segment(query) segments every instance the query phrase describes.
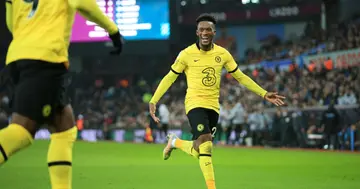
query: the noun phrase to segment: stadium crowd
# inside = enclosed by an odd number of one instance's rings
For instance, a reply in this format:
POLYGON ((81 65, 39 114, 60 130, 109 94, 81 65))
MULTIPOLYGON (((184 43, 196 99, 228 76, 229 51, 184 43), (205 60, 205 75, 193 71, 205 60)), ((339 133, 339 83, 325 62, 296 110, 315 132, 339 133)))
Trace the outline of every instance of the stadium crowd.
MULTIPOLYGON (((217 140, 222 140, 229 144, 246 144, 245 137, 251 135, 255 145, 263 145, 266 140, 277 140, 281 146, 291 145, 296 146, 303 146, 305 142, 297 134, 303 135, 323 132, 320 113, 305 113, 306 117, 300 124, 296 124, 296 113, 302 115, 301 111, 287 112, 286 108, 270 113, 263 110, 274 107, 253 93, 247 90, 228 74, 224 71, 221 85, 220 98, 221 107, 217 140), (283 128, 292 127, 292 138, 283 128), (298 139, 292 143, 291 138, 298 139), (231 134, 233 129, 235 134, 231 134)), ((290 69, 281 69, 277 67, 273 69, 258 68, 253 70, 247 69, 243 71, 267 90, 276 91, 287 97, 287 107, 298 108, 328 106, 333 102, 338 105, 354 105, 360 103, 360 67, 341 69, 328 69, 324 66, 312 70, 305 66, 300 67, 293 63, 290 69)), ((137 128, 146 128, 151 122, 148 112, 148 102, 157 86, 160 78, 152 80, 139 79, 131 80, 124 79, 116 83, 105 85, 103 80, 99 79, 94 81, 92 86, 86 86, 76 89, 76 94, 73 103, 76 115, 80 119, 84 121, 84 128, 95 128, 107 131, 114 128, 132 129, 137 128)), ((286 43, 279 43, 274 40, 258 52, 251 50, 246 51, 249 62, 258 62, 264 60, 275 60, 294 57, 304 53, 311 54, 355 48, 360 47, 360 25, 353 22, 346 25, 342 24, 334 26, 331 30, 327 32, 320 30, 310 23, 306 29, 304 37, 299 41, 294 41, 286 43)), ((186 90, 186 77, 180 77, 173 85, 159 104, 164 104, 169 115, 168 119, 163 117, 171 128, 179 128, 183 130, 189 130, 183 103, 186 90)), ((6 95, 1 95, 0 123, 6 125, 9 99, 6 95)), ((351 125, 355 126, 355 122, 335 126, 343 130, 351 125)))
MULTIPOLYGON (((314 70, 307 67, 299 67, 294 62, 290 69, 268 69, 260 68, 253 70, 248 69, 243 71, 266 89, 270 91, 277 91, 287 97, 287 107, 298 108, 328 106, 333 102, 338 105, 354 105, 360 102, 360 67, 341 69, 328 69, 324 66, 318 67, 314 70)), ((122 128, 126 129, 147 127, 150 123, 147 104, 158 84, 160 77, 153 80, 123 80, 109 87, 104 87, 103 80, 97 80, 93 86, 77 90, 77 100, 75 106, 76 113, 84 118, 85 128, 122 128)), ((218 139, 221 140, 221 133, 225 133, 226 143, 245 144, 242 136, 249 135, 251 130, 255 131, 269 131, 272 139, 276 138, 286 145, 291 144, 290 137, 285 137, 279 130, 281 124, 286 125, 283 120, 287 119, 287 114, 294 113, 279 109, 276 114, 263 112, 267 108, 272 108, 272 105, 268 104, 256 95, 248 91, 229 75, 224 72, 222 80, 220 96, 221 109, 219 123, 218 139), (234 128, 236 135, 232 136, 229 128, 234 128), (243 114, 243 116, 236 117, 235 114, 243 114), (282 119, 277 118, 281 115, 282 119)), ((298 40, 282 43, 274 38, 269 37, 269 42, 258 52, 250 49, 246 52, 248 63, 268 60, 291 59, 299 55, 308 55, 356 48, 360 47, 360 25, 355 22, 350 23, 334 25, 329 31, 323 31, 310 22, 304 32, 304 36, 298 40)), ((189 129, 183 103, 186 90, 186 77, 180 77, 169 90, 160 103, 165 105, 169 113, 168 125, 173 128, 189 129)), ((304 133, 321 133, 321 113, 308 113, 306 117, 306 124, 302 124, 300 131, 304 133)), ((253 143, 262 145, 264 136, 260 134, 253 143)), ((350 123, 337 126, 343 129, 347 128, 350 123)), ((296 145, 304 145, 298 140, 296 145)))
POLYGON ((354 19, 347 22, 337 24, 333 24, 328 30, 321 29, 320 26, 311 21, 306 25, 302 36, 294 36, 291 40, 281 41, 277 36, 273 35, 263 40, 263 46, 258 50, 250 48, 246 50, 245 60, 240 61, 245 64, 254 64, 266 60, 270 61, 274 60, 289 59, 302 55, 310 55, 349 49, 358 48, 360 47, 360 25, 358 19, 354 19))
MULTIPOLYGON (((340 70, 327 70, 324 68, 311 72, 305 68, 296 68, 291 71, 275 69, 251 71, 248 74, 267 89, 277 91, 287 97, 287 106, 304 108, 311 107, 327 106, 333 101, 339 105, 356 105, 360 100, 360 69, 356 67, 355 68, 340 70)), ((150 122, 147 103, 157 85, 158 81, 151 82, 140 79, 137 83, 122 86, 103 88, 100 81, 97 82, 97 86, 78 92, 78 97, 79 101, 75 104, 77 114, 83 116, 85 121, 85 127, 95 128, 99 127, 113 127, 130 129, 133 128, 145 128, 150 122)), ((238 84, 233 78, 225 73, 222 80, 221 97, 220 101, 222 106, 220 114, 219 125, 225 130, 234 125, 247 125, 253 130, 268 130, 275 127, 277 122, 276 115, 269 113, 264 113, 264 108, 272 108, 272 105, 268 104, 257 96, 238 84)), ((170 89, 163 99, 160 104, 165 104, 169 112, 169 120, 168 124, 173 128, 187 129, 187 119, 185 114, 183 102, 186 89, 186 82, 184 78, 180 78, 170 89)), ((311 131, 310 126, 319 124, 319 114, 309 114, 308 123, 303 129, 311 131)), ((237 137, 234 142, 242 142, 237 137)), ((230 137, 229 131, 226 138, 230 137)))

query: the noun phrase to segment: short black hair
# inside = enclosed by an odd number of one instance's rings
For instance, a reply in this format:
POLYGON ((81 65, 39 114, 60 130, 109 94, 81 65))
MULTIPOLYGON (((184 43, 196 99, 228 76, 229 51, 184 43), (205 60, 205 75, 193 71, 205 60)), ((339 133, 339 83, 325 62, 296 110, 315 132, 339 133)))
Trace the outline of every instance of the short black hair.
POLYGON ((211 22, 215 25, 217 22, 215 18, 215 17, 210 14, 206 13, 201 14, 196 20, 197 25, 198 24, 200 23, 198 22, 207 21, 211 22))

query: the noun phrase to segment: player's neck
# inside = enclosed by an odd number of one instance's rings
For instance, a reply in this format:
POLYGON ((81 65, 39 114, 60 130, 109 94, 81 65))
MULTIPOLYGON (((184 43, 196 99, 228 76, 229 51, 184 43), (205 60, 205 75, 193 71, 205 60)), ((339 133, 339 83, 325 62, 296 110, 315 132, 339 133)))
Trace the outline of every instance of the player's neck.
POLYGON ((204 46, 200 45, 201 50, 206 51, 210 51, 212 49, 212 45, 204 46))
POLYGON ((213 49, 214 45, 213 43, 210 44, 205 46, 200 44, 201 43, 197 43, 197 46, 199 50, 205 51, 209 51, 213 49))

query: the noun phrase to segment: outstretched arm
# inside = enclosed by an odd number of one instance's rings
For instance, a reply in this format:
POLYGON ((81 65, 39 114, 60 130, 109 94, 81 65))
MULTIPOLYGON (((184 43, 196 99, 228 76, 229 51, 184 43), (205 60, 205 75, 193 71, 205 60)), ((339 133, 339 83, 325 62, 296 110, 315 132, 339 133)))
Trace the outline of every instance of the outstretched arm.
POLYGON ((276 92, 268 92, 257 84, 256 82, 242 72, 238 67, 235 61, 232 56, 228 52, 227 63, 224 65, 227 70, 239 83, 243 85, 248 89, 258 95, 262 97, 266 100, 278 106, 284 105, 283 99, 286 97, 278 95, 276 92))
POLYGON ((236 69, 229 72, 239 83, 243 85, 248 89, 258 95, 264 98, 267 92, 266 90, 261 87, 254 81, 249 77, 243 73, 240 69, 236 67, 236 69))
POLYGON ((12 1, 10 0, 6 0, 6 23, 8 28, 11 33, 12 33, 12 27, 13 29, 12 24, 12 1))
POLYGON ((68 0, 69 4, 74 8, 84 17, 88 20, 93 22, 97 24, 104 29, 111 35, 117 33, 118 31, 117 25, 103 13, 99 7, 96 2, 96 0, 68 0))
POLYGON ((122 37, 116 24, 103 13, 98 6, 96 2, 96 0, 68 0, 69 4, 74 8, 84 17, 88 20, 93 22, 97 24, 108 32, 109 34, 110 39, 111 39, 116 50, 115 50, 109 53, 111 54, 120 54, 122 51, 122 47, 124 42, 122 37))

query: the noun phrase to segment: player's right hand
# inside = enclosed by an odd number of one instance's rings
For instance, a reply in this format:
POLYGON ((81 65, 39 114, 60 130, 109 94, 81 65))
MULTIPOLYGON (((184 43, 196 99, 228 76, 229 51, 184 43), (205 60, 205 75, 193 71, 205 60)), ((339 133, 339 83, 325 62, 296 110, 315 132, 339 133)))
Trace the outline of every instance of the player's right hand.
POLYGON ((158 122, 159 124, 160 120, 158 117, 157 118, 155 114, 156 110, 156 104, 150 103, 149 104, 149 111, 152 118, 157 124, 158 122))
POLYGON ((113 55, 117 55, 121 54, 124 42, 123 36, 121 35, 119 31, 118 32, 110 35, 109 36, 113 43, 113 45, 115 49, 116 50, 111 51, 110 54, 113 55))

